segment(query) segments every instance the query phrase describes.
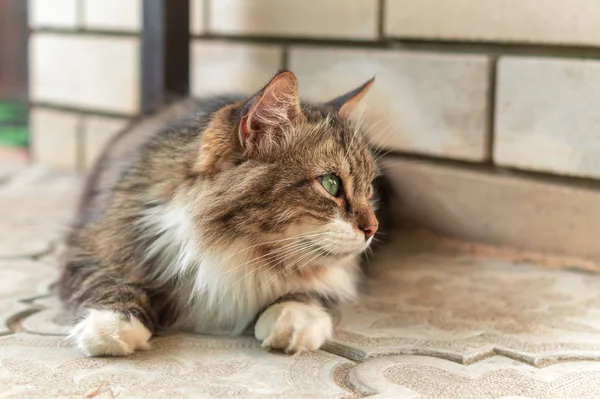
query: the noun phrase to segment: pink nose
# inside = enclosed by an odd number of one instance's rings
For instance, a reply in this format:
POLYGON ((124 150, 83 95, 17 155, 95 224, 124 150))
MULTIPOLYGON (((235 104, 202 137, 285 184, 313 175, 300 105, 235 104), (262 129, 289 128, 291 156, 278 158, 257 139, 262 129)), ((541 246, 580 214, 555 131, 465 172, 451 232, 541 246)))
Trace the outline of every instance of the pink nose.
POLYGON ((378 223, 376 224, 374 224, 366 226, 360 226, 360 229, 365 233, 366 239, 369 239, 370 238, 377 232, 378 228, 378 223))

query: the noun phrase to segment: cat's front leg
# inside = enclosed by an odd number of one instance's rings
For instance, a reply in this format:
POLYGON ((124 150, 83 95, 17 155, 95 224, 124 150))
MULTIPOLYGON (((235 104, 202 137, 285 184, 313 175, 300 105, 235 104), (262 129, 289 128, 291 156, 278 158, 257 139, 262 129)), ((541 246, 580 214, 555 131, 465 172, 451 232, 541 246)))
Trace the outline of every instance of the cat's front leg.
POLYGON ((332 337, 333 322, 329 313, 318 302, 303 302, 291 300, 274 304, 266 309, 259 317, 254 330, 256 338, 261 341, 263 347, 271 349, 281 349, 290 353, 307 352, 319 349, 326 341, 332 337))
POLYGON ((131 354, 137 350, 148 350, 150 346, 148 342, 152 334, 136 317, 118 310, 96 309, 88 309, 85 317, 78 323, 74 326, 70 332, 69 337, 75 341, 80 350, 89 356, 125 356, 131 354))
POLYGON ((145 350, 150 348, 149 340, 151 336, 152 321, 149 314, 145 293, 138 288, 126 285, 117 284, 112 286, 105 287, 88 287, 86 294, 89 298, 81 312, 82 319, 71 329, 69 336, 87 356, 126 356, 137 350, 145 350))

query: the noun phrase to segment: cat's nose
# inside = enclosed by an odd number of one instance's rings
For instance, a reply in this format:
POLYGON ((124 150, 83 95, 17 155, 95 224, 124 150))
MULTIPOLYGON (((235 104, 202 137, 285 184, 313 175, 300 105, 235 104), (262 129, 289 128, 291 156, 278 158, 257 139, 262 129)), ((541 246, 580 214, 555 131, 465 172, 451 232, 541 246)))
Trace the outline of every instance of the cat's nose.
POLYGON ((371 207, 367 207, 358 212, 358 216, 356 220, 358 228, 364 232, 366 239, 370 238, 377 232, 379 224, 377 219, 371 207))
POLYGON ((366 239, 369 239, 370 238, 377 232, 378 228, 378 223, 376 224, 365 226, 360 226, 360 229, 365 233, 366 239))

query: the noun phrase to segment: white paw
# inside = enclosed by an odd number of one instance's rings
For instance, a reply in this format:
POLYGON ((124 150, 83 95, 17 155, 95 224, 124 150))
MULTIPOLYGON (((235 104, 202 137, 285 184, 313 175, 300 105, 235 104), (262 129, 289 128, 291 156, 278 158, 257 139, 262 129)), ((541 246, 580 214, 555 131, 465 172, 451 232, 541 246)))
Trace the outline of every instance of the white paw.
POLYGON ((270 307, 261 315, 255 326, 255 337, 262 342, 262 347, 277 349, 282 349, 288 352, 297 353, 318 350, 332 335, 333 326, 331 316, 319 306, 297 302, 285 302, 270 307))
POLYGON ((74 326, 68 337, 74 339, 80 349, 89 356, 100 356, 104 355, 117 356, 123 356, 131 354, 136 350, 145 350, 150 348, 148 341, 151 337, 151 333, 138 319, 133 316, 129 317, 121 313, 108 310, 99 310, 91 309, 86 317, 80 322, 74 326))

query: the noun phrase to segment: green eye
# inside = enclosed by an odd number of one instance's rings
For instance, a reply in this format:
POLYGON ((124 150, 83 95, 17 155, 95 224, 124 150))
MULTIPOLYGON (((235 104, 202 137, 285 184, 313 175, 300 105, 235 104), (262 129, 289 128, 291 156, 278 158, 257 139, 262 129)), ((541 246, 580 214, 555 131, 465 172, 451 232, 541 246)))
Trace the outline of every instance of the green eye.
POLYGON ((339 194, 341 183, 339 177, 333 174, 328 174, 321 177, 320 181, 322 185, 329 194, 335 197, 339 194))

